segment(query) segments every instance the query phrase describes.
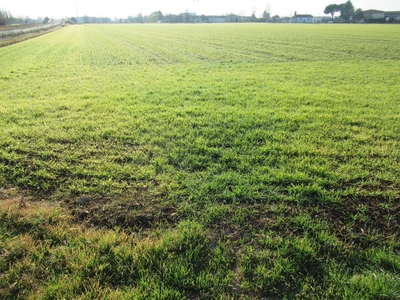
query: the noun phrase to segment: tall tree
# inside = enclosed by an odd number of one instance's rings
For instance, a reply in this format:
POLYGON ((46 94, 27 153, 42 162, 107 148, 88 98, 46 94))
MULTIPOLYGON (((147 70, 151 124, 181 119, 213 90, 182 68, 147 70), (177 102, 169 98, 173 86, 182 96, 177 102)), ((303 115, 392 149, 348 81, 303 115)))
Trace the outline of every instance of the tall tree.
POLYGON ((274 15, 272 18, 272 22, 276 22, 280 19, 279 15, 274 15))
POLYGON ((268 22, 270 18, 270 13, 265 10, 263 14, 263 18, 265 22, 268 22))
POLYGON ((354 18, 357 22, 358 21, 363 19, 364 17, 364 13, 362 9, 360 8, 359 8, 355 11, 354 18))
POLYGON ((332 18, 332 20, 335 13, 340 11, 341 7, 341 5, 333 4, 331 4, 327 6, 326 7, 324 11, 324 14, 331 14, 332 18))
POLYGON ((354 7, 351 1, 349 0, 345 3, 341 4, 340 13, 341 13, 340 18, 346 21, 349 21, 354 14, 354 7))
POLYGON ((255 22, 257 18, 256 19, 256 15, 257 7, 255 6, 253 6, 251 18, 252 23, 253 22, 255 22))
POLYGON ((161 11, 154 11, 156 12, 152 12, 149 17, 150 21, 151 22, 155 22, 162 21, 163 19, 163 15, 161 11))
POLYGON ((0 10, 0 25, 6 25, 6 16, 4 11, 0 10))

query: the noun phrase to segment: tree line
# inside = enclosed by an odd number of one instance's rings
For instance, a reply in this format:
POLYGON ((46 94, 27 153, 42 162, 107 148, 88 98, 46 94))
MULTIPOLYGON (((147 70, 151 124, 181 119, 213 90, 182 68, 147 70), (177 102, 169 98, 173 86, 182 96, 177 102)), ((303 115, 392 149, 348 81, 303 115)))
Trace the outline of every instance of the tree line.
MULTIPOLYGON (((169 22, 193 22, 200 19, 203 22, 208 22, 208 17, 203 15, 201 16, 194 16, 187 12, 182 14, 170 15, 165 15, 160 11, 156 11, 148 15, 144 16, 141 14, 134 16, 130 16, 125 19, 116 19, 115 22, 144 23, 169 22)), ((331 4, 325 7, 324 14, 330 14, 333 20, 335 14, 340 13, 339 19, 345 22, 350 22, 362 20, 364 17, 364 11, 360 8, 355 10, 354 6, 350 0, 341 4, 331 4)), ((0 10, 0 26, 12 23, 23 23, 29 21, 28 17, 24 18, 19 17, 17 18, 13 17, 9 11, 4 10, 0 10)), ((253 15, 245 21, 260 22, 266 22, 271 21, 273 22, 280 17, 276 15, 270 19, 269 11, 264 11, 262 18, 256 18, 254 8, 253 11, 253 15)), ((227 19, 230 22, 238 22, 238 16, 230 14, 227 19)), ((107 23, 113 21, 109 18, 96 18, 97 21, 107 23)), ((73 24, 77 22, 75 18, 69 18, 73 24)))
POLYGON ((0 26, 3 26, 9 24, 20 24, 30 22, 32 22, 35 21, 27 17, 23 18, 24 17, 16 17, 12 15, 9 11, 5 10, 0 10, 0 26))
MULTIPOLYGON (((159 22, 174 23, 186 23, 199 22, 201 19, 201 22, 210 22, 210 17, 203 14, 199 16, 191 14, 187 10, 185 13, 177 14, 168 14, 164 15, 161 11, 154 11, 149 15, 145 15, 139 14, 135 16, 128 16, 127 22, 132 23, 155 23, 159 22)), ((265 22, 269 20, 269 13, 265 10, 261 18, 257 18, 254 11, 250 18, 248 18, 248 21, 255 22, 265 22)), ((234 15, 233 13, 228 15, 224 15, 229 22, 240 22, 243 16, 234 15)), ((116 22, 121 22, 124 20, 120 19, 116 22)))

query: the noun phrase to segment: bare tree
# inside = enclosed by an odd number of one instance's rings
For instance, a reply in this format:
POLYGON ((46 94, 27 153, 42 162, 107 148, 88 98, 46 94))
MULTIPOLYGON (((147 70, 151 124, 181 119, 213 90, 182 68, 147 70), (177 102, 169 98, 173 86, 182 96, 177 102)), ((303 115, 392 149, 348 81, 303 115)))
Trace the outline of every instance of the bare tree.
POLYGON ((6 25, 11 21, 13 17, 12 17, 11 13, 5 10, 0 10, 0 25, 6 25))
POLYGON ((271 5, 272 4, 268 3, 265 8, 265 10, 267 13, 271 13, 271 5))
POLYGON ((258 7, 254 6, 253 5, 251 18, 253 22, 256 21, 256 16, 257 8, 258 7))

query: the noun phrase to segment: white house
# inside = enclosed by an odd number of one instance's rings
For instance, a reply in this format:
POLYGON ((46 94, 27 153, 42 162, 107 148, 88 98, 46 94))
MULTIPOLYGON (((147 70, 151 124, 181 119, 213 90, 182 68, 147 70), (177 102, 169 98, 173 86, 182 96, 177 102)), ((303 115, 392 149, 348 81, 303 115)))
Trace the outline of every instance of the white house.
POLYGON ((295 14, 291 19, 291 23, 313 23, 313 16, 308 14, 295 14))

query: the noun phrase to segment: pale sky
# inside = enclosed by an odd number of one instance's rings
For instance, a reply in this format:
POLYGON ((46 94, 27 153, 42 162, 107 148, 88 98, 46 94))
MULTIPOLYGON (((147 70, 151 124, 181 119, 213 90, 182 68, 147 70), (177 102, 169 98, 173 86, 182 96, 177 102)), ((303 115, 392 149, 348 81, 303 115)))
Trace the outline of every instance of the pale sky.
MULTIPOLYGON (((177 0, 1 0, 0 8, 9 11, 15 16, 28 16, 31 18, 44 17, 46 16, 56 18, 72 17, 88 15, 89 16, 119 18, 125 18, 129 16, 135 16, 140 13, 147 15, 154 11, 161 10, 164 15, 169 13, 194 12, 199 15, 224 14, 232 13, 237 14, 251 15, 256 9, 256 15, 260 16, 266 8, 269 9, 272 15, 287 16, 293 15, 296 10, 298 14, 311 14, 315 16, 322 16, 324 8, 331 3, 339 4, 347 1, 345 0, 264 0, 177 0)), ((352 0, 353 5, 357 8, 362 8, 363 10, 372 9, 391 11, 400 11, 400 0, 352 0)))

